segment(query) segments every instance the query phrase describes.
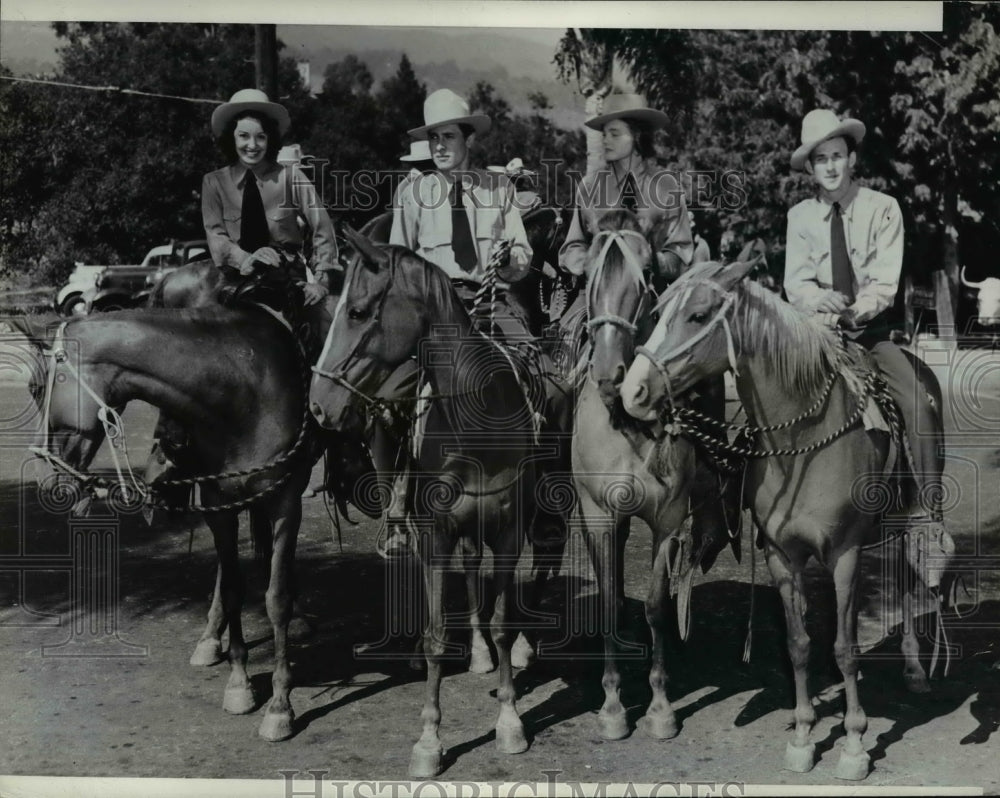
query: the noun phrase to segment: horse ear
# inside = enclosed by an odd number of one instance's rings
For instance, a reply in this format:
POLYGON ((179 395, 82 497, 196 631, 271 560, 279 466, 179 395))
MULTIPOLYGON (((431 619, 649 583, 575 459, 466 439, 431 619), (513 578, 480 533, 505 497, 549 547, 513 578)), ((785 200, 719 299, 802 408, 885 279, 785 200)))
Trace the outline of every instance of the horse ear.
POLYGON ((367 267, 384 267, 388 265, 389 261, 388 253, 376 246, 365 236, 357 232, 349 225, 345 223, 343 226, 343 231, 345 236, 352 246, 361 253, 363 261, 367 267))
POLYGON ((720 284, 728 290, 747 277, 759 264, 763 258, 763 253, 759 253, 756 257, 746 261, 736 261, 727 265, 720 274, 718 280, 720 284))

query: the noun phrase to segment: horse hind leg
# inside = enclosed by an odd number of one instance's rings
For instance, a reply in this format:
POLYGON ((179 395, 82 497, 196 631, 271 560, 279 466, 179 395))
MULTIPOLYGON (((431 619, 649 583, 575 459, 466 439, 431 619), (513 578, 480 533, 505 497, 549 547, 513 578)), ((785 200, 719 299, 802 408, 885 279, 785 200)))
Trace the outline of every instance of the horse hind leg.
POLYGON ((663 740, 675 737, 679 730, 675 714, 667 696, 668 671, 666 665, 666 618, 671 542, 667 535, 659 533, 653 561, 651 584, 646 603, 646 618, 651 631, 652 655, 649 682, 652 692, 652 699, 644 716, 639 720, 638 728, 653 739, 663 740))
POLYGON ((516 706, 516 691, 513 681, 511 654, 513 640, 512 629, 516 628, 516 587, 514 578, 523 531, 519 528, 506 532, 506 539, 494 548, 494 578, 497 595, 491 625, 491 631, 498 653, 498 685, 497 696, 500 707, 495 729, 497 750, 506 754, 517 754, 526 751, 529 747, 516 706))
POLYGON ((206 626, 189 660, 190 665, 198 667, 215 665, 224 659, 221 643, 221 638, 226 626, 226 622, 221 595, 221 586, 222 568, 220 563, 217 567, 215 584, 212 601, 208 613, 206 626))
POLYGON ((477 542, 467 538, 461 540, 464 573, 466 582, 471 631, 470 636, 470 657, 469 672, 483 674, 494 671, 494 666, 490 649, 483 634, 481 614, 482 610, 481 578, 480 571, 482 559, 482 552, 477 542))
POLYGON ((243 580, 239 564, 237 544, 238 519, 235 513, 206 513, 206 521, 213 534, 219 562, 219 592, 223 610, 229 629, 230 640, 228 654, 231 670, 223 698, 223 709, 231 714, 246 714, 254 710, 256 702, 251 683, 246 668, 248 654, 243 635, 241 617, 244 589, 243 580))
POLYGON ((766 553, 767 563, 774 583, 782 599, 786 621, 787 644, 793 670, 796 698, 794 714, 794 738, 787 743, 784 764, 785 769, 802 773, 809 772, 815 764, 815 743, 810 741, 811 730, 816 721, 816 714, 810 700, 807 676, 810 642, 805 626, 806 602, 803 579, 803 562, 791 563, 774 547, 768 545, 766 553))
POLYGON ((845 692, 847 705, 844 721, 846 736, 842 752, 835 771, 836 778, 858 781, 867 777, 869 770, 869 756, 863 746, 862 737, 867 728, 867 718, 860 704, 858 693, 857 679, 856 590, 859 552, 857 548, 851 548, 840 555, 834 563, 833 573, 837 602, 837 636, 834 649, 837 662, 845 681, 845 692))
POLYGON ((905 554, 901 551, 899 556, 898 579, 902 608, 902 632, 901 649, 904 660, 903 680, 906 687, 911 693, 922 694, 929 693, 931 689, 926 673, 919 659, 920 647, 916 632, 915 616, 919 605, 918 598, 918 580, 907 564, 905 554))

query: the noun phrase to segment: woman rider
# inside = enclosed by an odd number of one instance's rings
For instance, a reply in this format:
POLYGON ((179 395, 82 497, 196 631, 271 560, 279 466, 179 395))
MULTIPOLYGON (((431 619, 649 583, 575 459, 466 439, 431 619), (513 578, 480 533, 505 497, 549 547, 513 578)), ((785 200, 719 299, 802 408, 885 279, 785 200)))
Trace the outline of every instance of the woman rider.
POLYGON ((253 88, 236 92, 228 103, 218 106, 212 114, 211 129, 229 165, 204 176, 202 188, 202 215, 211 256, 230 288, 238 287, 252 277, 259 277, 264 285, 285 284, 292 288, 291 307, 277 307, 297 315, 301 304, 302 316, 294 321, 306 328, 303 335, 308 348, 319 348, 331 321, 322 301, 330 293, 330 273, 341 270, 332 222, 312 184, 297 165, 281 165, 276 161, 282 138, 291 124, 285 107, 269 101, 265 93, 253 88), (304 231, 309 236, 310 264, 306 264, 304 231))

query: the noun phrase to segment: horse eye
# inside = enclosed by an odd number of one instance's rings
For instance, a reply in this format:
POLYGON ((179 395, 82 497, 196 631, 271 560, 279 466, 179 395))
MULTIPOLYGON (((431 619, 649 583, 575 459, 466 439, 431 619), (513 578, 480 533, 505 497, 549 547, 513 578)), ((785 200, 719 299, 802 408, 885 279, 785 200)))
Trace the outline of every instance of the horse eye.
POLYGON ((704 312, 698 312, 691 315, 690 320, 691 321, 697 324, 702 324, 708 320, 708 314, 704 312))
POLYGON ((363 308, 352 307, 348 309, 348 315, 349 319, 356 321, 362 320, 366 318, 370 315, 368 311, 363 308))

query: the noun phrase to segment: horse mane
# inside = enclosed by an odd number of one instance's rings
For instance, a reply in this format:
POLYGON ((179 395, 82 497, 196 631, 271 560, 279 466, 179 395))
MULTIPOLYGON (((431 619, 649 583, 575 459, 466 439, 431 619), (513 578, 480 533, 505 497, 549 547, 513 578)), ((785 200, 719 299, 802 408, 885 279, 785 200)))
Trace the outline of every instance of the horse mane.
POLYGON ((743 280, 737 289, 733 331, 736 346, 741 350, 763 359, 786 390, 793 390, 804 395, 815 393, 826 383, 832 373, 842 371, 847 362, 846 353, 835 333, 761 285, 751 280, 743 280))
POLYGON ((398 279, 398 275, 406 275, 406 279, 411 282, 424 298, 425 305, 432 315, 432 323, 452 324, 456 322, 471 325, 469 315, 455 291, 447 274, 439 267, 408 249, 399 245, 380 245, 390 256, 391 279, 398 279))

